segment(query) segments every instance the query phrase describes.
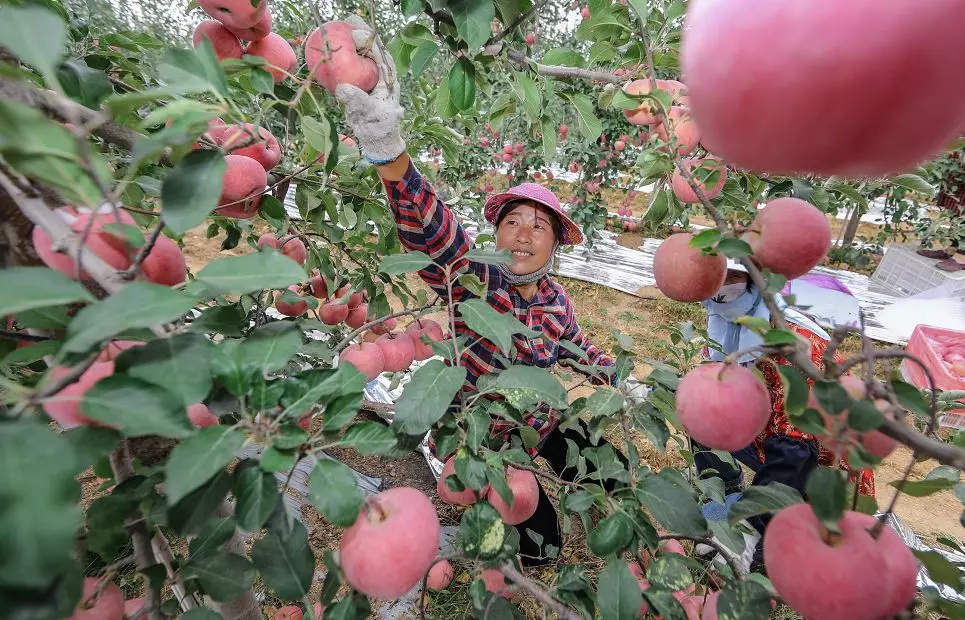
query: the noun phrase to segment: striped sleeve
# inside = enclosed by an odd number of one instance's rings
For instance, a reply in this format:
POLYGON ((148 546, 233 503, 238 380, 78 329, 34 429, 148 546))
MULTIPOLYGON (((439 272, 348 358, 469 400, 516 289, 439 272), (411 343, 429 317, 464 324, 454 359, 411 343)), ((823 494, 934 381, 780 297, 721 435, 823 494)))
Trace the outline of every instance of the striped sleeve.
MULTIPOLYGON (((443 266, 452 265, 452 273, 474 273, 488 288, 501 276, 490 267, 466 260, 463 256, 473 247, 463 227, 456 219, 452 211, 437 195, 433 187, 410 162, 408 170, 401 181, 383 180, 387 193, 389 204, 396 222, 401 243, 407 250, 425 252, 435 263, 420 271, 419 275, 433 290, 444 298, 448 295, 443 266)), ((461 301, 474 295, 456 280, 453 284, 453 301, 461 301)))
MULTIPOLYGON (((586 353, 588 360, 584 360, 574 353, 564 347, 560 347, 558 356, 560 360, 569 360, 579 364, 610 367, 614 365, 614 361, 607 356, 604 352, 592 343, 582 331, 576 319, 573 304, 567 296, 565 301, 566 313, 564 320, 565 328, 560 340, 567 340, 586 353)), ((597 376, 587 373, 592 383, 598 385, 616 385, 616 374, 609 377, 603 375, 597 376)))

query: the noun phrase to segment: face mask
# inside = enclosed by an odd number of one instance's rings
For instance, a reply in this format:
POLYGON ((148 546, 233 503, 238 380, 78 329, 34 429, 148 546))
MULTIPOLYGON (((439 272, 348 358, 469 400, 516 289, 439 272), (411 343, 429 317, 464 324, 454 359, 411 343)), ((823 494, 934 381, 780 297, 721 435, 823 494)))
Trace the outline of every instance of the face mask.
POLYGON ((713 302, 721 304, 722 303, 729 303, 735 300, 747 291, 747 284, 739 282, 737 283, 726 284, 721 287, 718 292, 712 299, 713 302))

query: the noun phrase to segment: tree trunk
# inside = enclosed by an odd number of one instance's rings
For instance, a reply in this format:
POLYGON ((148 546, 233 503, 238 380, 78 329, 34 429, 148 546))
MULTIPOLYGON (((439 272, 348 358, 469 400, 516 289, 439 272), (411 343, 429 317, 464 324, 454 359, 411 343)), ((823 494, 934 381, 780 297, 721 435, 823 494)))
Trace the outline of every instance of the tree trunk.
POLYGON ((860 219, 864 212, 860 205, 856 205, 846 226, 842 243, 842 247, 854 244, 853 243, 860 223, 860 219))
MULTIPOLYGON (((254 589, 250 589, 244 595, 232 601, 225 603, 211 603, 210 607, 220 614, 226 620, 263 620, 263 615, 259 604, 255 596, 254 589)), ((230 540, 224 545, 223 550, 243 557, 247 557, 243 538, 237 528, 230 540)), ((219 508, 217 513, 218 517, 227 517, 235 515, 233 507, 226 499, 219 508)))

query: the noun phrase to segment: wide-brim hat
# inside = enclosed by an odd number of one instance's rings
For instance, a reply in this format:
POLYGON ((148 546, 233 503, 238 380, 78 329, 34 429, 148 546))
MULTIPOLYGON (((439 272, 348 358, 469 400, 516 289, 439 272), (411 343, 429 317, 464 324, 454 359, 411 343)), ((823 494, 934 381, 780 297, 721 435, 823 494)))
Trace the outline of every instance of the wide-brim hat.
POLYGON ((577 245, 583 242, 584 237, 580 228, 563 210, 558 198, 552 191, 536 183, 524 183, 511 188, 504 192, 490 196, 485 203, 484 214, 486 221, 494 225, 503 207, 510 203, 526 200, 532 201, 542 205, 553 211, 559 220, 563 231, 560 245, 577 245))
POLYGON ((738 261, 728 257, 727 262, 727 270, 731 271, 735 271, 739 272, 748 273, 748 271, 746 267, 738 261))

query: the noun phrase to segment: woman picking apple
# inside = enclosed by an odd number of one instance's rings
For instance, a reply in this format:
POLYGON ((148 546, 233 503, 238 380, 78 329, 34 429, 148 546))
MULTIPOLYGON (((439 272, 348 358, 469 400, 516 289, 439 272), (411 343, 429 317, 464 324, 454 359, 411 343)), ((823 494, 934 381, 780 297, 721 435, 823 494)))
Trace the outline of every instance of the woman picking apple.
MULTIPOLYGON (((792 425, 785 411, 785 385, 777 365, 788 363, 784 358, 761 357, 753 348, 762 344, 763 339, 749 327, 735 322, 741 317, 749 316, 769 321, 770 313, 762 301, 761 293, 749 279, 746 269, 735 261, 728 261, 724 283, 712 298, 703 302, 708 314, 708 336, 722 346, 721 350, 705 349, 705 357, 714 362, 723 362, 726 356, 743 352, 735 361, 742 366, 757 367, 764 379, 769 402, 769 415, 761 419, 762 428, 748 445, 729 448, 733 457, 754 472, 753 485, 761 486, 776 482, 792 487, 805 496, 807 479, 818 465, 833 466, 837 446, 830 439, 803 432, 792 425)), ((692 437, 694 463, 700 477, 719 477, 723 482, 728 505, 739 498, 744 488, 744 474, 736 463, 724 461, 696 438, 692 437)), ((808 314, 786 306, 784 313, 791 330, 809 344, 812 362, 823 367, 825 353, 831 338, 808 314)), ((763 564, 763 547, 760 541, 771 518, 768 514, 747 519, 759 536, 745 536, 746 547, 742 559, 747 570, 763 564)), ((873 469, 850 469, 845 451, 839 458, 838 466, 849 473, 850 482, 857 485, 860 494, 875 497, 873 469)), ((731 437, 734 433, 733 426, 719 430, 731 437)), ((848 390, 851 377, 842 377, 842 383, 848 390)), ((860 400, 864 394, 854 392, 853 397, 860 400)), ((835 361, 842 362, 840 355, 834 354, 835 361)), ((787 304, 778 296, 779 305, 787 304)), ((859 380, 859 392, 863 389, 863 383, 859 380)), ((718 443, 707 438, 706 443, 718 443)), ((721 510, 716 504, 711 510, 721 510)))
MULTIPOLYGON (((377 36, 361 19, 349 18, 354 27, 353 36, 359 55, 370 57, 379 68, 379 79, 371 93, 351 84, 339 84, 334 90, 358 139, 363 155, 376 167, 384 183, 402 244, 409 250, 426 252, 435 263, 419 272, 424 281, 444 298, 448 293, 443 267, 449 265, 454 273, 474 273, 486 286, 485 301, 501 313, 511 314, 532 329, 540 331, 544 338, 530 339, 516 335, 512 364, 548 367, 560 361, 581 361, 578 355, 558 343, 566 340, 585 352, 591 365, 602 367, 590 380, 597 384, 614 383, 615 375, 606 369, 614 363, 580 331, 569 296, 549 275, 558 247, 581 243, 583 236, 578 226, 564 213, 557 197, 549 189, 528 182, 486 199, 485 218, 496 228, 496 248, 510 250, 514 260, 510 265, 486 265, 469 261, 463 257, 473 247, 468 235, 428 181, 419 173, 406 151, 400 127, 403 114, 394 63, 377 36)), ((527 513, 503 519, 520 530, 520 550, 526 565, 545 562, 545 552, 524 533, 527 528, 543 536, 543 545, 561 548, 561 535, 555 509, 541 486, 531 484, 538 492, 538 498, 518 498, 531 506, 527 513)), ((539 433, 540 441, 530 454, 543 456, 562 478, 574 479, 575 469, 566 470, 567 439, 581 448, 592 445, 581 432, 558 430, 557 412, 543 407, 527 416, 526 422, 539 433)), ((479 376, 502 369, 498 347, 487 341, 478 339, 458 315, 455 320, 456 336, 469 335, 473 344, 463 351, 459 363, 468 370, 465 391, 473 392, 479 376)), ((475 295, 457 281, 452 284, 452 302, 463 302, 475 295)), ((493 427, 494 436, 510 431, 510 425, 493 427)))

